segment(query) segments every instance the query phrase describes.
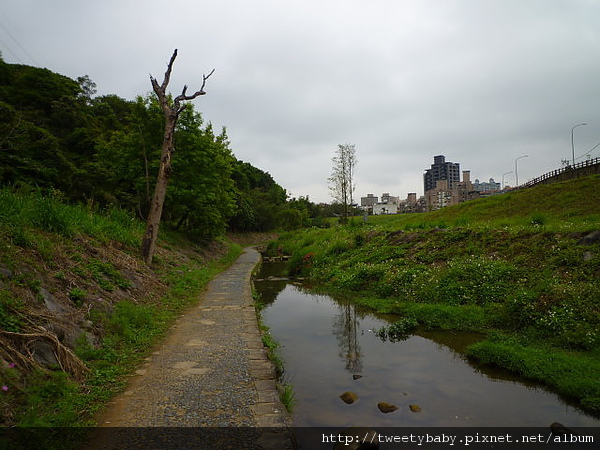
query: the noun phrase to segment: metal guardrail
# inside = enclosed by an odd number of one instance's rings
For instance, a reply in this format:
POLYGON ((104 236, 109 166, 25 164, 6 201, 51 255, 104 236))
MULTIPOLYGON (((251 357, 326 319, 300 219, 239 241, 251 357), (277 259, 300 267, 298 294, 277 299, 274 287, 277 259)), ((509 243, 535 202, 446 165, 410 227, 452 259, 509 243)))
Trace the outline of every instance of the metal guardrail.
POLYGON ((595 165, 600 164, 600 157, 596 157, 598 158, 589 159, 583 162, 578 163, 574 165, 569 165, 560 169, 555 170, 542 175, 531 180, 523 184, 516 187, 516 189, 527 188, 544 181, 557 176, 566 172, 570 172, 595 165))

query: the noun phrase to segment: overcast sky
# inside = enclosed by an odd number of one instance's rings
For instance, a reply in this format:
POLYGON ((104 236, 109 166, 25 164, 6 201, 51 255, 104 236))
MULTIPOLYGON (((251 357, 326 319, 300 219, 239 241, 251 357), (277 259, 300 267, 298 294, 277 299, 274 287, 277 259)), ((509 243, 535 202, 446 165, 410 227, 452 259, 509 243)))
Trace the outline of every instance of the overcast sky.
POLYGON ((206 86, 207 95, 194 100, 196 108, 218 130, 226 126, 234 156, 270 173, 293 197, 308 196, 313 202, 331 202, 327 181, 331 173, 331 161, 338 144, 355 144, 358 155, 355 198, 386 192, 404 199, 409 191, 423 195, 423 174, 437 154, 471 172, 471 179, 504 181, 511 186, 515 183, 515 160, 524 154, 529 156, 518 160, 518 178, 521 183, 558 167, 572 156, 572 126, 586 122, 574 130, 575 158, 600 157, 600 139, 600 0, 299 0, 145 0, 105 0, 96 2, 77 0, 4 0, 0 6, 0 49, 6 62, 41 66, 73 78, 87 74, 97 84, 98 94, 115 94, 128 99, 151 92, 149 73, 161 80, 174 48, 179 49, 169 90, 177 95, 187 83, 191 92, 200 87, 203 74, 216 69, 206 86))

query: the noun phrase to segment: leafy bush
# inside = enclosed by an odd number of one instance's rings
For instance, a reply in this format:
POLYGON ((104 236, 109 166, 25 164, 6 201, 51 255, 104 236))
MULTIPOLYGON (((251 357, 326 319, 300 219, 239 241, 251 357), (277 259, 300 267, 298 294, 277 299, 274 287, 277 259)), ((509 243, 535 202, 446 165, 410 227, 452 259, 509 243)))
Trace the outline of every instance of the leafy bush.
POLYGON ((391 342, 396 342, 406 340, 418 325, 418 321, 411 317, 405 317, 395 322, 391 325, 382 327, 374 332, 383 341, 389 340, 391 342))

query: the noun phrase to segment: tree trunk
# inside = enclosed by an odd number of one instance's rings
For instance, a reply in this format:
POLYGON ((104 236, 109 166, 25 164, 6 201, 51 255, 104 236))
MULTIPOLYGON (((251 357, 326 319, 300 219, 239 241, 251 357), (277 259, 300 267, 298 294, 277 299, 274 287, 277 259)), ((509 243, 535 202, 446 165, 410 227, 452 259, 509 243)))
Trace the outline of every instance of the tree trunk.
POLYGON ((177 49, 175 49, 168 64, 162 84, 158 84, 157 80, 151 76, 151 82, 165 116, 165 125, 164 136, 161 151, 161 160, 154 193, 150 206, 146 229, 141 246, 142 256, 147 264, 151 264, 158 234, 168 183, 172 170, 171 163, 174 150, 174 133, 178 117, 185 107, 181 102, 194 99, 199 96, 205 94, 204 89, 207 79, 214 73, 214 69, 208 75, 204 75, 201 88, 193 94, 187 96, 187 86, 183 87, 182 93, 171 101, 166 92, 170 79, 173 64, 177 56, 177 49))
POLYGON ((174 133, 177 116, 170 115, 167 119, 161 152, 161 161, 155 187, 155 191, 150 205, 150 209, 147 220, 146 231, 142 243, 142 256, 147 264, 151 264, 154 252, 160 224, 164 202, 166 195, 168 182, 172 171, 171 163, 174 150, 174 133))

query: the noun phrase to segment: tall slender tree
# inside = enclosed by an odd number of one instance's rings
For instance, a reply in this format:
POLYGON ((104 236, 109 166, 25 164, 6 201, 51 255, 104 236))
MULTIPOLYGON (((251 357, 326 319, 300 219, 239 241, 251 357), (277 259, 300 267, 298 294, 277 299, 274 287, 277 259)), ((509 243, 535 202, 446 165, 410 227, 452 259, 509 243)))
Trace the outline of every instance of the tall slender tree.
POLYGON ((334 199, 343 206, 343 217, 342 219, 345 224, 348 220, 349 210, 353 202, 354 182, 354 173, 357 162, 355 144, 347 144, 343 145, 339 144, 336 152, 332 159, 332 174, 328 179, 330 191, 334 199))
POLYGON ((151 264, 155 248, 168 182, 172 172, 172 157, 175 150, 174 141, 174 133, 179 115, 186 107, 182 102, 192 100, 201 95, 205 95, 204 89, 208 78, 214 73, 214 69, 207 75, 203 75, 202 85, 199 90, 188 96, 186 84, 183 88, 181 94, 172 99, 166 92, 169 83, 173 65, 177 55, 177 49, 175 49, 168 64, 163 81, 160 85, 154 77, 150 76, 152 87, 157 96, 165 117, 165 123, 163 139, 161 150, 161 157, 158 175, 147 221, 146 231, 142 241, 142 254, 147 264, 151 264))

